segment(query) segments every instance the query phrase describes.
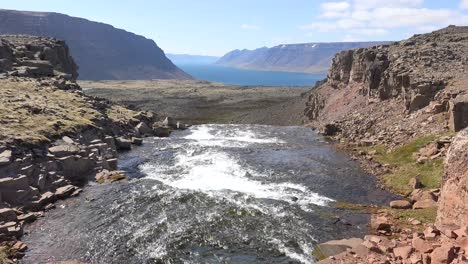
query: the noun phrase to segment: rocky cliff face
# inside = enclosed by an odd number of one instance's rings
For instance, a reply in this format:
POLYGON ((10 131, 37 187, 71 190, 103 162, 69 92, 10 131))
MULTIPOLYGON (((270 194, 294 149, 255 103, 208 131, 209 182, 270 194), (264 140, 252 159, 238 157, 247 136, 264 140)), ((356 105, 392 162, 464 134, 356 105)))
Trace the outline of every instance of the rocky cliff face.
POLYGON ((414 136, 441 133, 449 127, 454 131, 458 131, 467 126, 466 98, 467 90, 466 84, 468 68, 468 27, 458 27, 453 26, 428 34, 415 36, 405 41, 389 45, 382 45, 369 48, 344 51, 335 56, 326 82, 310 95, 308 106, 305 113, 317 126, 332 122, 339 123, 342 132, 345 136, 354 140, 371 139, 372 141, 387 144, 404 141, 410 134, 414 136))
POLYGON ((21 36, 12 35, 8 36, 1 36, 0 41, 0 72, 4 78, 8 75, 24 77, 65 77, 65 79, 74 80, 78 77, 78 67, 70 55, 68 46, 64 42, 53 39, 41 38, 33 38, 26 36, 21 36))
POLYGON ((332 59, 336 53, 349 49, 369 47, 375 45, 386 44, 389 42, 344 42, 342 43, 317 43, 297 44, 281 45, 270 48, 261 48, 254 50, 236 50, 228 53, 218 60, 216 64, 227 66, 250 69, 269 70, 323 73, 329 69, 332 59))
POLYGON ((445 171, 444 182, 438 210, 437 225, 444 227, 454 227, 459 228, 468 226, 468 144, 468 129, 465 129, 457 135, 450 148, 445 163, 445 171))
POLYGON ((55 13, 26 12, 7 10, 0 10, 0 34, 20 34, 58 38, 67 42, 70 47, 71 53, 80 67, 79 73, 81 79, 101 80, 106 79, 123 79, 127 80, 140 79, 192 79, 189 75, 178 68, 167 58, 162 50, 151 40, 120 29, 115 28, 109 25, 55 13))

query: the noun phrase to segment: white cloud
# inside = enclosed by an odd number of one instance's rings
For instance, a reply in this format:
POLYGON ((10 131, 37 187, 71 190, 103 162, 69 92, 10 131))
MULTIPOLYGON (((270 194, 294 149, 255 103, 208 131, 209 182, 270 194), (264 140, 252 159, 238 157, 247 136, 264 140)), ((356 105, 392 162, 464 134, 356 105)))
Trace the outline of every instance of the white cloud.
POLYGON ((363 10, 374 9, 372 8, 390 7, 397 8, 404 7, 402 8, 409 7, 417 7, 421 6, 424 2, 424 0, 354 0, 353 3, 355 9, 363 10))
POLYGON ((468 0, 461 0, 460 5, 459 5, 461 9, 468 9, 468 0))
MULTIPOLYGON (((422 7, 424 0, 350 0, 347 2, 337 2, 322 4, 321 9, 321 14, 311 24, 302 26, 299 28, 308 31, 310 35, 313 32, 342 32, 347 40, 359 38, 361 36, 386 36, 390 31, 397 30, 403 30, 418 33, 423 33, 447 26, 451 24, 458 25, 463 25, 468 24, 468 16, 459 10, 453 9, 431 9, 422 7)), ((468 9, 468 0, 463 0, 459 7, 468 9)))
POLYGON ((255 25, 247 24, 242 24, 241 27, 242 29, 247 30, 260 30, 260 27, 255 25))
POLYGON ((327 2, 329 3, 325 3, 321 4, 321 7, 322 13, 321 17, 326 18, 337 18, 349 15, 349 10, 351 6, 348 2, 327 2))

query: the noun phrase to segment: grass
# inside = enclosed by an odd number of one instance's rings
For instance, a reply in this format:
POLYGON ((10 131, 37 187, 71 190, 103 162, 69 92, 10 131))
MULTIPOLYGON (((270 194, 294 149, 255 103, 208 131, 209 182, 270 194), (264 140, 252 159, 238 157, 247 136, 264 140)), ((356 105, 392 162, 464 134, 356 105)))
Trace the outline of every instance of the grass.
POLYGON ((409 210, 402 210, 390 209, 388 210, 394 219, 397 225, 401 228, 408 228, 413 230, 422 231, 424 228, 424 224, 431 224, 435 222, 437 214, 437 208, 431 208, 415 210, 407 209, 409 210), (416 219, 422 223, 422 225, 416 226, 412 225, 407 221, 411 218, 416 219))
POLYGON ((366 152, 376 151, 375 160, 381 164, 389 164, 393 172, 383 175, 382 179, 384 184, 391 190, 397 193, 405 195, 409 194, 412 190, 408 184, 411 178, 415 177, 419 179, 426 189, 439 188, 442 182, 443 168, 443 163, 442 159, 431 160, 421 164, 417 164, 414 154, 419 151, 419 149, 436 140, 440 136, 428 136, 417 139, 391 151, 388 151, 386 147, 381 145, 362 148, 360 149, 366 152))

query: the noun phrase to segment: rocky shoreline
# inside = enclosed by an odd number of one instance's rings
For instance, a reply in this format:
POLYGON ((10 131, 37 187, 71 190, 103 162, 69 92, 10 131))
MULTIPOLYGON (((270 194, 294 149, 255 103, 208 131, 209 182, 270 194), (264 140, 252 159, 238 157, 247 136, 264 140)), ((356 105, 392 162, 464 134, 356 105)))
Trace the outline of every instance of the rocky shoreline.
POLYGON ((428 34, 415 36, 402 42, 369 48, 342 52, 335 57, 326 82, 311 93, 305 114, 309 117, 311 127, 319 129, 322 134, 339 143, 340 147, 348 151, 354 160, 360 161, 364 168, 379 178, 381 187, 403 195, 403 199, 391 202, 388 207, 372 211, 371 230, 372 234, 353 246, 343 245, 341 255, 331 257, 320 263, 465 263, 467 259, 467 198, 466 181, 468 177, 466 165, 468 161, 466 147, 468 122, 466 78, 468 70, 468 27, 450 27, 428 34))
POLYGON ((141 112, 133 111, 105 100, 84 95, 81 89, 76 83, 77 67, 68 52, 68 48, 64 42, 53 39, 23 36, 1 36, 0 41, 0 106, 2 110, 0 118, 3 127, 0 131, 0 257, 3 264, 23 257, 28 246, 20 241, 23 234, 24 225, 32 222, 54 207, 54 202, 79 195, 88 181, 103 183, 126 179, 125 173, 118 170, 117 158, 119 152, 131 150, 132 145, 141 145, 145 136, 167 137, 172 130, 186 128, 169 117, 163 120, 151 112, 141 112))

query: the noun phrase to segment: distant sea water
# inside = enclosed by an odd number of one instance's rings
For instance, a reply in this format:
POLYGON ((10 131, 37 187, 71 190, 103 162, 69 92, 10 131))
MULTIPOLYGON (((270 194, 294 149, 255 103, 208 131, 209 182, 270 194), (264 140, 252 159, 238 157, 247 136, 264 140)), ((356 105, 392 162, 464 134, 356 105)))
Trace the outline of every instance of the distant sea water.
POLYGON ((221 82, 226 84, 235 85, 269 86, 313 86, 316 82, 325 78, 327 74, 311 74, 307 73, 285 72, 269 71, 247 70, 221 66, 213 65, 194 65, 182 64, 177 66, 197 79, 215 82, 221 82))

